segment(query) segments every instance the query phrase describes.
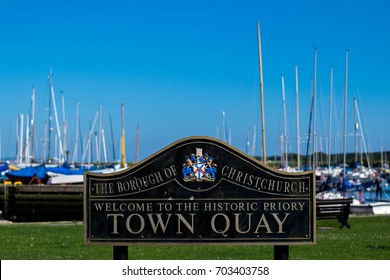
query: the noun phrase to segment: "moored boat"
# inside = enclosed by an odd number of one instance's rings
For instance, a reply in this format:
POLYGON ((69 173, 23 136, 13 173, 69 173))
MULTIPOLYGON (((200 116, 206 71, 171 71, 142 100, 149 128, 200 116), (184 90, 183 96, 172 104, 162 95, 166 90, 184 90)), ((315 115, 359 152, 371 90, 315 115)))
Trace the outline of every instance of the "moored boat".
POLYGON ((359 202, 354 200, 354 202, 350 207, 350 213, 353 214, 367 214, 382 215, 386 215, 390 214, 390 202, 388 201, 380 201, 364 203, 359 202))
POLYGON ((15 182, 20 182, 23 184, 37 184, 46 183, 48 178, 47 174, 47 170, 44 164, 37 166, 33 167, 33 166, 28 167, 17 170, 12 170, 5 173, 5 175, 8 179, 14 183, 15 182))
POLYGON ((58 174, 52 173, 50 178, 49 178, 47 183, 51 185, 68 185, 79 184, 83 184, 84 180, 84 175, 76 174, 67 175, 63 174, 58 174))

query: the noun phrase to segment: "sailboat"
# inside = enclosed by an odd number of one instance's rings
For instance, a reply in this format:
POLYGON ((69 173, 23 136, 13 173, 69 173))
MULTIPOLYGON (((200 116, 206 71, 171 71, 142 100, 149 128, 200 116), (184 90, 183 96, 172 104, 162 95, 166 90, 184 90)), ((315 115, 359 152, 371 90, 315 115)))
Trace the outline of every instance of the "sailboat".
POLYGON ((355 124, 355 135, 357 134, 357 130, 360 130, 361 137, 367 161, 367 168, 360 166, 352 175, 353 179, 361 181, 360 188, 357 199, 354 199, 353 203, 351 206, 351 213, 360 214, 362 213, 367 214, 390 214, 390 198, 385 191, 383 191, 385 184, 385 178, 382 173, 378 173, 374 172, 370 165, 370 161, 368 155, 363 131, 360 116, 357 100, 355 96, 354 103, 357 120, 355 124), (378 180, 378 181, 382 188, 382 194, 379 201, 377 196, 373 200, 373 195, 376 190, 377 186, 374 188, 373 180, 378 180), (384 193, 384 199, 382 196, 384 193))
POLYGON ((59 167, 51 167, 47 168, 47 175, 50 177, 47 182, 48 184, 57 185, 81 184, 83 183, 84 173, 84 169, 82 168, 71 168, 66 162, 63 166, 59 167))
MULTIPOLYGON (((342 175, 339 189, 322 192, 317 193, 317 199, 332 199, 353 198, 353 202, 350 207, 350 212, 354 214, 390 214, 390 198, 386 201, 376 201, 371 199, 371 192, 367 192, 367 190, 372 190, 373 183, 370 171, 363 176, 362 172, 351 173, 346 171, 346 158, 347 114, 348 77, 348 48, 346 51, 345 70, 344 99, 344 109, 343 156, 343 169, 340 175, 342 175)), ((362 128, 359 111, 357 100, 355 97, 354 99, 355 116, 357 117, 357 123, 355 119, 355 136, 357 133, 357 127, 360 127, 360 132, 364 146, 365 151, 367 158, 368 171, 371 170, 370 163, 365 143, 364 134, 362 128)), ((331 88, 332 86, 332 69, 331 71, 331 88)), ((328 166, 330 167, 330 160, 329 158, 328 166)))
POLYGON ((5 175, 10 181, 15 182, 20 182, 27 185, 33 184, 37 184, 46 183, 48 179, 47 172, 47 170, 44 164, 42 164, 38 166, 33 166, 22 168, 18 170, 11 170, 5 173, 5 175))

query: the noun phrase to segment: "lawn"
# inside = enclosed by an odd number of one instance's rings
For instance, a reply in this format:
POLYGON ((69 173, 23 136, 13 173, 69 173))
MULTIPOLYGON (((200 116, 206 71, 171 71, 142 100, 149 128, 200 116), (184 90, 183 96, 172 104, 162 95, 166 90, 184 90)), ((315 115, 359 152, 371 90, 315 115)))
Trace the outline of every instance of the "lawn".
MULTIPOLYGON (((81 260, 85 259, 96 260, 100 259, 105 260, 112 259, 112 246, 84 246, 83 241, 83 227, 81 223, 62 223, 28 224, 12 224, 0 223, 0 260, 42 260, 46 259, 55 260, 81 260)), ((390 260, 390 216, 364 216, 362 217, 350 217, 349 222, 351 229, 339 229, 336 220, 317 220, 317 245, 291 245, 289 251, 290 259, 299 260, 390 260)), ((273 259, 273 246, 241 246, 237 245, 231 246, 129 246, 129 259, 166 260, 186 260, 190 259, 203 260, 217 259, 226 260, 232 259, 237 260, 273 259)))

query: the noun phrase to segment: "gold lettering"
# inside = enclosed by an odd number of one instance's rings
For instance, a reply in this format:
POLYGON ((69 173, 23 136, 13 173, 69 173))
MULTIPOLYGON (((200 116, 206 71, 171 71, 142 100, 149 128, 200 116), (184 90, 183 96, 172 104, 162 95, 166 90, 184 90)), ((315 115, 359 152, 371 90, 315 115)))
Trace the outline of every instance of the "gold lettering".
POLYGON ((153 214, 147 214, 148 217, 153 230, 156 235, 159 226, 160 227, 161 227, 163 233, 165 233, 168 224, 171 216, 173 214, 168 214, 167 217, 165 224, 162 218, 162 214, 155 214, 156 217, 157 215, 157 222, 155 222, 153 218, 153 214))
POLYGON ((274 180, 270 180, 269 183, 270 181, 269 185, 268 190, 270 190, 274 191, 274 186, 276 181, 274 180))
POLYGON ((249 174, 245 173, 245 178, 244 176, 243 184, 246 184, 246 181, 248 177, 248 175, 249 174))
POLYGON ((119 234, 118 229, 118 221, 117 223, 118 217, 124 217, 124 215, 122 214, 107 214, 107 220, 112 217, 113 219, 113 229, 112 234, 119 234))
POLYGON ((268 180, 269 179, 263 179, 261 183, 261 188, 263 189, 267 188, 263 185, 266 184, 267 184, 268 180))
POLYGON ((224 176, 228 175, 227 174, 227 170, 230 168, 228 166, 224 166, 221 171, 221 174, 224 176))
POLYGON ((242 171, 238 171, 235 181, 236 181, 240 183, 241 183, 241 179, 243 175, 243 172, 242 171))
POLYGON ((176 214, 176 215, 178 218, 178 229, 177 234, 182 234, 181 228, 180 224, 181 225, 180 221, 184 224, 191 233, 194 234, 194 218, 195 214, 191 214, 193 213, 189 214, 191 218, 191 224, 184 218, 182 214, 176 214))
POLYGON ((304 193, 305 191, 305 183, 303 182, 299 182, 299 192, 304 193))
POLYGON ((171 165, 170 168, 174 176, 178 175, 177 174, 177 173, 175 165, 171 165))
POLYGON ((291 191, 295 193, 298 192, 297 182, 296 184, 296 182, 292 182, 291 185, 291 191))
POLYGON ((163 181, 163 179, 160 173, 160 171, 157 172, 153 174, 157 177, 156 178, 157 183, 159 183, 163 181))
POLYGON ((291 214, 289 213, 285 213, 285 216, 283 220, 281 221, 279 217, 278 218, 278 213, 274 213, 270 214, 272 215, 277 223, 278 223, 279 229, 277 233, 284 233, 283 229, 283 225, 286 220, 286 218, 291 214))
POLYGON ((113 193, 114 191, 113 187, 113 183, 95 183, 93 184, 95 188, 96 194, 104 194, 113 193))
POLYGON ((259 183, 260 182, 258 181, 262 179, 260 177, 256 177, 255 176, 256 180, 255 188, 257 188, 259 183))
POLYGON ((264 215, 263 213, 258 223, 256 230, 255 229, 254 233, 259 233, 260 228, 265 228, 267 231, 267 233, 272 233, 271 229, 268 223, 268 222, 265 217, 265 213, 264 215))
POLYGON ((291 210, 294 211, 298 211, 297 204, 296 202, 292 202, 291 205, 291 210))
POLYGON ((277 182, 277 192, 281 192, 282 190, 282 182, 278 181, 277 182))
POLYGON ((221 234, 224 236, 227 236, 226 233, 230 227, 230 221, 227 215, 222 213, 217 213, 219 214, 214 215, 211 220, 211 226, 212 230, 216 233, 221 234), (219 230, 216 228, 215 221, 216 220, 218 216, 222 216, 225 221, 225 228, 219 230))
POLYGON ((246 214, 248 218, 248 223, 247 230, 245 231, 241 230, 240 225, 240 215, 241 214, 237 213, 232 214, 235 216, 235 229, 238 233, 243 234, 248 233, 251 229, 251 218, 253 214, 254 213, 246 213, 246 214))
POLYGON ((128 185, 130 185, 132 191, 133 190, 140 190, 138 189, 137 188, 135 184, 135 181, 133 180, 128 181, 130 182, 125 181, 124 183, 128 185))
POLYGON ((254 177, 255 176, 251 175, 249 177, 248 185, 251 186, 252 186, 254 177))
POLYGON ((236 169, 230 168, 229 175, 228 173, 228 178, 233 179, 236 171, 236 169))
POLYGON ((126 227, 129 232, 133 234, 137 234, 141 233, 144 229, 145 225, 145 221, 143 217, 139 214, 135 213, 136 214, 131 214, 126 220, 126 227), (137 231, 133 230, 134 229, 130 226, 132 225, 131 221, 133 217, 138 217, 139 221, 139 229, 137 231))
POLYGON ((290 191, 290 183, 289 182, 285 182, 284 185, 284 192, 289 193, 290 191))

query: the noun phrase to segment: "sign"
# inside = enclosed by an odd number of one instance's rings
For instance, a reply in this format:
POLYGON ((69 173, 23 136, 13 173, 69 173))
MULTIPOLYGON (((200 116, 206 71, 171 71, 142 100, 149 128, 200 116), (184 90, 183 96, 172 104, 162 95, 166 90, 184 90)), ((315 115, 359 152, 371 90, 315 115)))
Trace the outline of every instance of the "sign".
POLYGON ((255 159, 216 139, 205 137, 191 137, 176 142, 158 152, 131 168, 110 174, 101 174, 86 172, 84 180, 84 237, 86 245, 102 245, 121 246, 145 244, 233 244, 265 244, 282 245, 315 243, 315 172, 288 173, 269 168, 255 159))

